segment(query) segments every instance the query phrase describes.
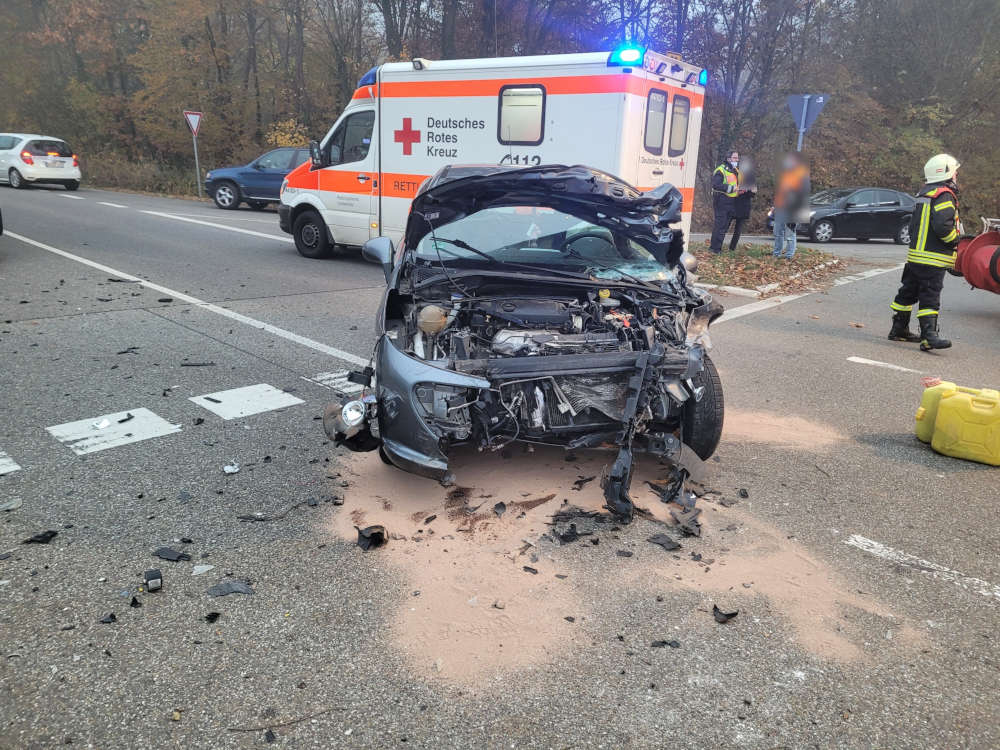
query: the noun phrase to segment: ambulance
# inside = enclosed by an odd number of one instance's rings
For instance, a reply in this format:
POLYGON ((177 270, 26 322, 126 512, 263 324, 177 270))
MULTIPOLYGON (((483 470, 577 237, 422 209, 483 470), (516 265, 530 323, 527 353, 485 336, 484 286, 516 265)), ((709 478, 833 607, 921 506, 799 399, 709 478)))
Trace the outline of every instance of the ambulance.
POLYGON ((707 72, 682 60, 628 44, 610 52, 481 59, 388 63, 374 68, 361 79, 350 103, 321 142, 310 143, 311 159, 288 174, 281 187, 280 229, 293 235, 298 252, 311 259, 329 256, 335 246, 360 246, 374 237, 387 236, 398 246, 404 232, 410 204, 422 182, 448 164, 500 164, 514 168, 544 164, 587 165, 610 173, 644 191, 669 182, 682 191, 684 235, 689 231, 707 72))

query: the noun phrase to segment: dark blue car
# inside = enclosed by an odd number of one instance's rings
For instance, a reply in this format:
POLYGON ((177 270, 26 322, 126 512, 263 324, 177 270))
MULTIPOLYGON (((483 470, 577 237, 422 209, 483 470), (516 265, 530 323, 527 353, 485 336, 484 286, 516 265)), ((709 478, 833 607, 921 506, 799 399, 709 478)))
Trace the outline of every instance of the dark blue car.
POLYGON ((238 208, 243 201, 254 209, 262 209, 270 203, 279 201, 280 186, 285 176, 292 170, 310 158, 308 148, 285 147, 267 152, 248 164, 243 166, 214 169, 206 174, 205 183, 206 190, 219 208, 230 210, 238 208))

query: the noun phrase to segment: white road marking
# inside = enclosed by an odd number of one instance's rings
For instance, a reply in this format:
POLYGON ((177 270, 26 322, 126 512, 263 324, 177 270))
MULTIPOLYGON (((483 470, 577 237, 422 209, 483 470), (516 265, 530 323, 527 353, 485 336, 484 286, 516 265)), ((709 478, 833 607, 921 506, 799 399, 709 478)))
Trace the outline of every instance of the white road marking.
POLYGON ((100 201, 98 203, 101 205, 118 208, 127 208, 127 206, 110 202, 100 201))
POLYGON ((307 380, 332 389, 344 395, 353 395, 359 393, 364 390, 364 386, 347 380, 349 371, 345 370, 336 371, 334 372, 320 373, 307 380))
POLYGON ((303 400, 264 383, 188 398, 194 403, 212 412, 226 420, 238 418, 304 403, 303 400))
POLYGON ((139 282, 141 286, 160 292, 175 299, 189 303, 205 310, 264 331, 271 334, 356 365, 367 366, 368 360, 353 354, 249 317, 223 307, 199 299, 192 296, 149 281, 59 249, 12 232, 4 232, 7 236, 106 273, 128 280, 139 282))
POLYGON ((55 194, 68 199, 79 200, 84 200, 84 197, 70 194, 68 193, 60 193, 56 192, 55 194))
POLYGON ((801 298, 807 296, 807 292, 802 294, 786 295, 777 296, 733 308, 727 309, 724 313, 713 325, 718 326, 720 323, 732 320, 761 311, 776 307, 801 298))
POLYGON ((1000 600, 1000 586, 982 580, 917 557, 856 534, 843 541, 845 544, 855 547, 871 554, 929 575, 935 579, 952 582, 964 589, 980 595, 1000 600))
POLYGON ((171 424, 146 408, 140 408, 90 418, 45 428, 48 432, 78 455, 83 455, 181 431, 180 425, 171 424), (106 422, 107 426, 102 429, 97 426, 106 422))
POLYGON ((155 211, 143 210, 140 213, 162 217, 225 230, 278 241, 291 244, 294 244, 294 240, 288 236, 277 235, 269 234, 227 225, 190 218, 179 215, 155 211))
POLYGON ((923 371, 916 370, 880 361, 872 360, 860 357, 852 356, 847 358, 847 361, 856 363, 884 368, 902 372, 918 374, 923 374, 923 371))
POLYGON ((21 469, 20 465, 15 462, 7 453, 0 451, 0 475, 7 474, 21 469))
MULTIPOLYGON (((277 215, 274 213, 273 218, 249 217, 226 215, 224 220, 231 221, 245 221, 267 223, 273 226, 277 220, 277 215)), ((201 217, 207 219, 212 218, 213 214, 199 213, 172 213, 169 215, 176 217, 201 217)))
POLYGON ((902 263, 891 267, 872 269, 855 274, 837 278, 834 281, 834 285, 838 286, 847 284, 884 274, 893 272, 902 269, 905 264, 902 263))

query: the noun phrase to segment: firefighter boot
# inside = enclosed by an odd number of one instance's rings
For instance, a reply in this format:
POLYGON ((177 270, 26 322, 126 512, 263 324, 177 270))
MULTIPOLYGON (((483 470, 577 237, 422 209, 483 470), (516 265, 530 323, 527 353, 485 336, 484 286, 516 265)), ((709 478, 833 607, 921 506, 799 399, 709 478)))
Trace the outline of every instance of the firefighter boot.
POLYGON ((906 311, 897 311, 893 316, 891 329, 888 335, 888 339, 892 341, 900 341, 916 343, 921 341, 921 337, 913 333, 909 330, 910 316, 910 312, 906 311))
POLYGON ((951 341, 939 337, 938 332, 938 315, 930 315, 918 318, 920 326, 920 348, 924 351, 929 351, 933 349, 945 349, 951 347, 951 341))

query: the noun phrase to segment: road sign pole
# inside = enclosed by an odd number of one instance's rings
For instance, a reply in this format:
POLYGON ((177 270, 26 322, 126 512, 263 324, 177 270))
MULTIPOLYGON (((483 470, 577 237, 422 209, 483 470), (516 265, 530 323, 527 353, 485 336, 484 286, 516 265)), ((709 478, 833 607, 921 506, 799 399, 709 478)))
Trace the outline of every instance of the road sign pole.
POLYGON ((192 134, 195 161, 196 175, 196 185, 199 199, 202 198, 202 181, 200 171, 197 142, 197 135, 192 134))
POLYGON ((805 131, 805 125, 806 117, 810 96, 806 94, 803 98, 797 145, 797 152, 801 152, 803 143, 803 139, 805 131))

